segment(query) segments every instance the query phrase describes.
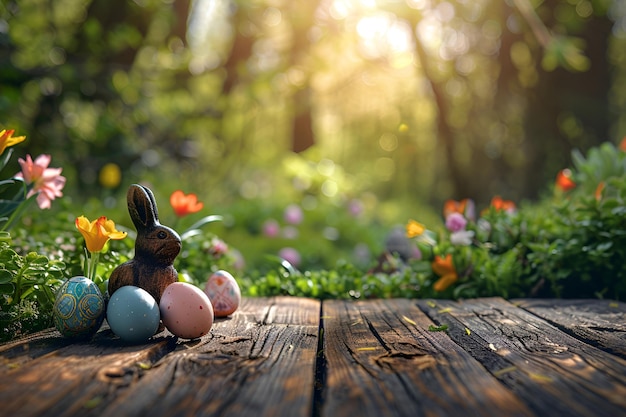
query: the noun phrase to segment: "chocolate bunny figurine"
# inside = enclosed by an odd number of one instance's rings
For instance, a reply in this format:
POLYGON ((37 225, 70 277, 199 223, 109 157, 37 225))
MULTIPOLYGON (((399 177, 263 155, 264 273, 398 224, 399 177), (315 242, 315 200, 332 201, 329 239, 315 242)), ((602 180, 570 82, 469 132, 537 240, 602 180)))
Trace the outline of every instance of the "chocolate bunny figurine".
POLYGON ((134 258, 116 267, 109 278, 108 291, 111 296, 119 288, 126 285, 131 285, 139 287, 151 294, 158 303, 165 288, 178 280, 177 272, 173 266, 174 261, 181 249, 181 238, 174 230, 159 223, 156 202, 151 190, 141 185, 134 184, 129 187, 127 194, 128 208, 132 222, 137 230, 134 258))

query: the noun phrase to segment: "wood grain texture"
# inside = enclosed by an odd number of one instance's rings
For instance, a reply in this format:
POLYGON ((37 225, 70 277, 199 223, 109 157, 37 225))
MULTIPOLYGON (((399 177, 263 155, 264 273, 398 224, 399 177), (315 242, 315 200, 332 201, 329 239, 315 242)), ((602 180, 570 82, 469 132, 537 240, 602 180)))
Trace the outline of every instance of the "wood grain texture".
POLYGON ((588 300, 544 299, 518 299, 510 302, 546 320, 563 331, 583 341, 622 358, 626 360, 626 303, 607 300, 592 299, 588 300))
POLYGON ((461 415, 484 416, 527 416, 532 414, 518 399, 491 375, 469 354, 452 341, 445 332, 432 332, 427 330, 433 323, 409 300, 376 300, 364 302, 327 301, 323 304, 324 352, 327 362, 325 392, 321 416, 414 416, 418 415, 435 416, 456 416, 461 415))
POLYGON ((610 416, 623 415, 626 410, 626 361, 587 344, 561 331, 543 319, 499 298, 475 299, 459 302, 440 300, 419 300, 418 304, 436 323, 449 325, 449 336, 484 365, 486 369, 519 397, 538 415, 597 416, 603 415, 610 416))
POLYGON ((160 363, 136 385, 121 396, 100 415, 105 416, 136 415, 162 416, 245 415, 284 415, 287 409, 292 416, 309 416, 313 401, 313 388, 318 335, 319 301, 293 298, 283 298, 270 303, 265 299, 246 299, 240 314, 236 314, 229 320, 216 322, 209 338, 204 338, 199 342, 178 345, 176 350, 160 363))
MULTIPOLYGON (((16 367, 10 361, 0 373, 0 402, 3 415, 35 416, 94 415, 122 390, 139 380, 149 366, 175 347, 175 339, 167 336, 143 345, 127 346, 112 338, 110 330, 104 330, 90 343, 74 343, 70 344, 57 333, 56 337, 49 339, 50 344, 59 348, 35 357, 31 360, 24 360, 30 351, 30 343, 22 345, 24 354, 15 358, 16 367)), ((33 350, 42 351, 38 342, 33 350)))
POLYGON ((93 416, 254 415, 281 415, 285 409, 293 416, 311 416, 320 302, 314 300, 291 298, 259 299, 244 299, 241 309, 229 318, 217 320, 209 334, 198 340, 179 340, 165 331, 144 345, 127 346, 106 330, 99 332, 90 343, 70 343, 54 332, 43 337, 22 340, 2 347, 0 377, 0 415, 39 416, 93 416))
POLYGON ((511 303, 499 298, 474 299, 462 301, 397 299, 356 301, 336 300, 323 301, 293 297, 244 298, 239 309, 229 318, 216 320, 209 334, 197 340, 180 340, 165 330, 143 345, 125 345, 106 326, 88 343, 63 338, 54 328, 0 346, 0 417, 82 416, 129 417, 191 416, 328 417, 409 416, 615 416, 626 415, 626 361, 623 357, 626 306, 622 303, 593 300, 515 300, 511 303), (438 331, 430 326, 446 324, 448 329, 438 331))

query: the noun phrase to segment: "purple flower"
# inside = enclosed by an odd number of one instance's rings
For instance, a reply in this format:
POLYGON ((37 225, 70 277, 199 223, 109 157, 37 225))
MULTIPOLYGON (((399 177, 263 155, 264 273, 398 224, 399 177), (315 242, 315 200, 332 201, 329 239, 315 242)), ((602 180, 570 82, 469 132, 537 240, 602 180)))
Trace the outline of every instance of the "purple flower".
POLYGON ((280 230, 280 226, 278 222, 277 221, 273 219, 269 219, 264 223, 262 228, 263 232, 264 235, 268 237, 274 237, 278 236, 280 230))
POLYGON ((363 204, 360 200, 354 199, 349 202, 348 209, 350 214, 354 217, 359 217, 360 215, 363 211, 363 204))
POLYGON ((299 265, 301 261, 301 257, 299 253, 296 249, 289 247, 284 247, 286 248, 282 248, 279 252, 279 256, 283 259, 285 260, 295 267, 299 265))
POLYGON ((420 260, 422 259, 422 253, 420 249, 416 246, 413 246, 411 252, 411 259, 420 260))
POLYGON ((292 205, 287 206, 284 212, 284 219, 287 223, 291 224, 296 225, 301 223, 303 219, 303 213, 301 207, 295 204, 290 204, 292 205))
POLYGON ((453 212, 447 216, 445 224, 447 229, 451 232, 457 232, 465 230, 466 224, 467 226, 467 221, 463 215, 459 213, 453 212))

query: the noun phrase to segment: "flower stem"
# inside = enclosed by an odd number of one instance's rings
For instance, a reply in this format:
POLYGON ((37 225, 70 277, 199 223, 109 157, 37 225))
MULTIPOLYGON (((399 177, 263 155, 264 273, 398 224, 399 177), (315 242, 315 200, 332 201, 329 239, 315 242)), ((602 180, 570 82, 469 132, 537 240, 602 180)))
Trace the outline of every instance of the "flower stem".
POLYGON ((91 281, 96 282, 96 277, 97 267, 99 260, 100 252, 94 252, 90 254, 90 256, 87 271, 87 276, 91 281))

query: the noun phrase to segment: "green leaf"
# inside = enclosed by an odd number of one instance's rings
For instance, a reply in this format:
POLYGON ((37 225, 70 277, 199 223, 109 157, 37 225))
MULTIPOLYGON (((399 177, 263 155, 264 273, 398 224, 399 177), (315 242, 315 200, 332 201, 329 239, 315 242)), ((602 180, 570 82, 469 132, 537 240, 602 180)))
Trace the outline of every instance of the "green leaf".
POLYGON ((7 149, 6 149, 4 153, 0 156, 0 171, 2 171, 9 161, 12 155, 14 150, 11 148, 7 149))
POLYGON ((219 215, 208 215, 197 221, 184 232, 181 235, 181 240, 189 239, 188 238, 194 236, 201 234, 200 228, 205 225, 214 222, 223 220, 223 217, 219 215))
POLYGON ((4 284, 12 282, 14 278, 14 274, 10 271, 6 269, 0 269, 0 284, 4 284))
POLYGON ((449 326, 446 324, 440 325, 438 326, 430 324, 428 328, 429 331, 434 332, 447 331, 449 326))
POLYGON ((3 294, 10 295, 14 294, 15 289, 15 285, 12 283, 3 283, 5 284, 0 284, 0 294, 3 294))

